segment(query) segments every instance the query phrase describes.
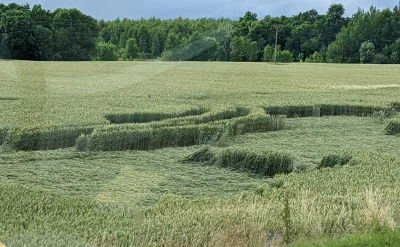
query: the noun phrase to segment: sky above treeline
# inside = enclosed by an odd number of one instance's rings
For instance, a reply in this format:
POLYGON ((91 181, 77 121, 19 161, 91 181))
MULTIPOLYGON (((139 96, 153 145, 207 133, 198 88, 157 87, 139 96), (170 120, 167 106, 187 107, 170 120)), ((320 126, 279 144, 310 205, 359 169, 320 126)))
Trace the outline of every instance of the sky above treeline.
POLYGON ((236 19, 244 15, 247 10, 258 14, 259 20, 267 15, 275 16, 279 16, 283 15, 290 16, 312 9, 316 9, 320 14, 324 14, 332 3, 342 3, 346 10, 346 16, 350 16, 356 12, 358 8, 367 9, 372 5, 381 9, 387 7, 391 8, 399 4, 399 0, 343 0, 339 1, 327 0, 111 0, 113 1, 99 0, 17 0, 11 1, 0 1, 5 4, 13 2, 20 4, 28 3, 32 6, 35 4, 41 4, 44 9, 54 10, 57 8, 76 8, 89 15, 97 19, 112 20, 119 18, 124 18, 135 19, 157 17, 157 18, 166 19, 181 17, 194 19, 203 17, 216 18, 222 17, 236 19))

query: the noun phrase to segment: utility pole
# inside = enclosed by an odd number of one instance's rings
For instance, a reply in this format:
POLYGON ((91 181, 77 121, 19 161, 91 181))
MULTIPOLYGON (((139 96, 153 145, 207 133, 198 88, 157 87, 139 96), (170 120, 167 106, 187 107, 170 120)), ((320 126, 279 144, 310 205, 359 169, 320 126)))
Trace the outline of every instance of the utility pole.
POLYGON ((274 63, 275 64, 276 64, 277 52, 278 37, 278 32, 279 28, 278 25, 273 26, 275 27, 276 31, 276 37, 275 48, 274 63))

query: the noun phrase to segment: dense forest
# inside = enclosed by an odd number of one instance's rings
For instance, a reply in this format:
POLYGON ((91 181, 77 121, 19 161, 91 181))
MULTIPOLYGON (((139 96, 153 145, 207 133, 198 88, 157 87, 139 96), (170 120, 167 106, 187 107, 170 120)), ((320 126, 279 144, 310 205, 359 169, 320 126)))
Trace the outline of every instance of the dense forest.
POLYGON ((320 14, 314 9, 291 17, 283 16, 277 17, 265 16, 262 20, 254 13, 248 12, 238 20, 205 18, 193 20, 180 18, 165 20, 155 18, 134 20, 128 19, 109 21, 97 20, 75 9, 57 9, 53 12, 43 9, 40 4, 35 6, 13 4, 5 5, 0 3, 0 58, 7 59, 65 61, 104 60, 110 61, 117 60, 152 59, 194 61, 227 61, 272 62, 274 55, 276 28, 278 31, 277 60, 281 62, 308 62, 355 63, 400 63, 400 4, 391 9, 380 10, 372 6, 367 10, 360 10, 351 17, 344 17, 345 10, 343 4, 332 4, 325 14, 320 14))

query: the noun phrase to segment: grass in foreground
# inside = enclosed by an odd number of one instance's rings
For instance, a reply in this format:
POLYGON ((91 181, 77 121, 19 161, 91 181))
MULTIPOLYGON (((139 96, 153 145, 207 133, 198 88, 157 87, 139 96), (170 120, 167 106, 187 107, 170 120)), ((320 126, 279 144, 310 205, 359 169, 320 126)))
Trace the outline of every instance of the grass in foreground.
POLYGON ((330 168, 299 174, 283 175, 274 179, 279 186, 271 186, 272 182, 261 182, 257 188, 229 198, 203 198, 191 199, 180 196, 166 196, 155 205, 144 210, 141 224, 135 224, 138 213, 131 207, 118 206, 104 202, 99 204, 88 198, 66 196, 42 190, 35 186, 27 187, 6 182, 0 185, 2 201, 0 207, 2 212, 0 237, 8 246, 19 246, 32 243, 38 243, 42 246, 55 246, 53 241, 58 237, 70 245, 77 243, 94 243, 101 246, 206 246, 261 246, 272 242, 284 244, 283 239, 287 239, 291 243, 330 238, 342 238, 355 234, 399 228, 400 205, 399 190, 400 162, 396 156, 386 154, 361 152, 353 154, 357 165, 330 168), (289 217, 283 217, 286 211, 290 211, 289 217), (285 201, 288 196, 289 204, 285 206, 285 201))

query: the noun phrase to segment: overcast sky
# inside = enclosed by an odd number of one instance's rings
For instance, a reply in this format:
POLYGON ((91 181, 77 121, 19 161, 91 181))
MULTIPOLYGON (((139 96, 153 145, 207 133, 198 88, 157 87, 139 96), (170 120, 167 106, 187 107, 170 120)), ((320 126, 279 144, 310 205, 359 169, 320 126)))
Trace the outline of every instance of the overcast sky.
POLYGON ((180 16, 189 18, 210 17, 225 17, 235 19, 244 15, 245 11, 249 11, 257 13, 260 19, 267 15, 276 16, 284 15, 291 16, 314 8, 321 14, 326 12, 327 8, 333 3, 341 2, 345 7, 347 16, 350 16, 357 11, 358 6, 364 9, 369 8, 372 4, 379 8, 383 8, 388 7, 392 8, 399 3, 399 0, 344 0, 340 1, 328 0, 114 0, 110 1, 100 0, 18 0, 9 1, 2 1, 5 5, 11 2, 15 2, 20 4, 25 3, 32 5, 39 3, 43 8, 53 10, 57 8, 76 8, 87 14, 99 19, 112 20, 118 17, 134 19, 156 17, 164 19, 175 18, 180 16))

